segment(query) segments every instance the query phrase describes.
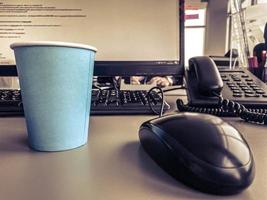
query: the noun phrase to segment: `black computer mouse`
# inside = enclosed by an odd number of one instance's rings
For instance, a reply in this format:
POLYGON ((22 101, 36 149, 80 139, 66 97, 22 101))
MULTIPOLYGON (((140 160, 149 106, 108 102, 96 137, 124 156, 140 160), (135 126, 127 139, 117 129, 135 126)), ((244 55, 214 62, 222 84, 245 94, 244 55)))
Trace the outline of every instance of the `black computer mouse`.
POLYGON ((191 187, 203 192, 221 195, 227 195, 237 193, 248 187, 253 181, 255 174, 254 160, 250 149, 247 143, 238 130, 218 117, 206 114, 188 113, 180 113, 178 114, 173 114, 150 120, 142 124, 139 130, 139 136, 141 144, 145 150, 159 166, 176 179, 191 187))

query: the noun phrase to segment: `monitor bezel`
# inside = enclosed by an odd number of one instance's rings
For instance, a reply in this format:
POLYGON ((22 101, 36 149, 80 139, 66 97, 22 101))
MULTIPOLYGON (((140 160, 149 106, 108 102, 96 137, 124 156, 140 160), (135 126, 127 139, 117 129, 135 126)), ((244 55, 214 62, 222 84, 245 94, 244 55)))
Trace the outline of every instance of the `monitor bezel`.
MULTIPOLYGON (((179 31, 180 33, 178 37, 179 43, 179 60, 167 60, 145 61, 95 61, 94 70, 94 76, 148 76, 146 75, 152 76, 156 76, 173 75, 177 77, 182 77, 184 74, 184 0, 177 0, 179 11, 179 31)), ((0 65, 0 76, 17 76, 16 65, 0 65)))

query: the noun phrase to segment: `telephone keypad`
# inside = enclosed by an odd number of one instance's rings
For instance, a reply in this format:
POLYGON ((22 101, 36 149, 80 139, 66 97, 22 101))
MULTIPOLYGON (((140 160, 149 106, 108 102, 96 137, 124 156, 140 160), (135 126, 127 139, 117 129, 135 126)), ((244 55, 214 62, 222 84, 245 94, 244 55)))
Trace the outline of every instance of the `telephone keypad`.
POLYGON ((250 98, 257 98, 262 97, 267 98, 267 95, 265 91, 247 74, 238 73, 236 74, 229 74, 225 73, 227 74, 221 74, 222 79, 224 82, 232 92, 232 97, 239 98, 247 97, 250 98))

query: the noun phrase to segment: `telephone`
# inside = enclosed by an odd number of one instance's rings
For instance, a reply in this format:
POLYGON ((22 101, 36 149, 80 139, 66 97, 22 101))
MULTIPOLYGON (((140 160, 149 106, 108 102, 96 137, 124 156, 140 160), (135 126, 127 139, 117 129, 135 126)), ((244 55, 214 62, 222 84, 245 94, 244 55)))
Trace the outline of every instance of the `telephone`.
POLYGON ((188 104, 184 105, 180 99, 177 100, 177 108, 181 111, 189 111, 207 113, 223 116, 238 116, 248 121, 252 121, 260 123, 267 123, 267 86, 246 69, 219 69, 211 58, 204 56, 194 57, 189 60, 189 68, 187 69, 185 74, 188 104))

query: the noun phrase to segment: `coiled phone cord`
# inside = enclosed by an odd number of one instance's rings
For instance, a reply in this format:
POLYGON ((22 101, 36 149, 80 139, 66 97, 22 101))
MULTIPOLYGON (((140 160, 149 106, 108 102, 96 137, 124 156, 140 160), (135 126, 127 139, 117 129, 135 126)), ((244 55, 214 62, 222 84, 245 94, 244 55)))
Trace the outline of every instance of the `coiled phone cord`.
POLYGON ((267 124, 267 109, 249 109, 245 108, 245 106, 239 103, 226 99, 217 94, 214 94, 219 98, 218 103, 218 107, 216 108, 196 107, 185 105, 181 99, 177 99, 176 103, 177 107, 178 110, 184 112, 194 112, 205 113, 223 117, 226 116, 234 116, 239 117, 244 120, 246 121, 258 123, 263 124, 267 124))

